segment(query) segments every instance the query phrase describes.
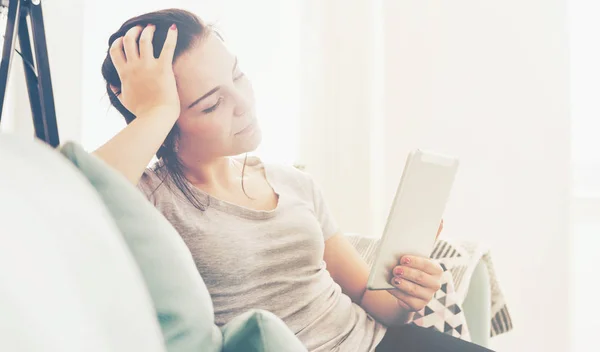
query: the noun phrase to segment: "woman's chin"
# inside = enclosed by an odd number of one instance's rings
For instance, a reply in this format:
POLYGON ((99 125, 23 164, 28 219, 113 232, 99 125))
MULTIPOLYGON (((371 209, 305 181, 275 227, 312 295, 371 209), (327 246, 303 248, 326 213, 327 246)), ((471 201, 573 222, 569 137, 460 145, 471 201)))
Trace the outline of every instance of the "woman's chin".
POLYGON ((260 128, 256 128, 251 134, 238 136, 236 143, 235 142, 236 155, 255 151, 259 146, 262 140, 262 133, 260 128))

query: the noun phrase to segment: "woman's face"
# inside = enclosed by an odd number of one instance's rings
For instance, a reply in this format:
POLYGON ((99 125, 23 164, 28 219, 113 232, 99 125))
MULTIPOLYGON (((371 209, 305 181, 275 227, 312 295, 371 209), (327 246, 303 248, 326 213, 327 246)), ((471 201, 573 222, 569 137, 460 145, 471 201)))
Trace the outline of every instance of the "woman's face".
POLYGON ((255 150, 261 141, 261 132, 256 119, 254 96, 250 82, 238 66, 237 58, 229 52, 222 41, 217 35, 210 33, 175 61, 174 70, 181 106, 181 114, 177 122, 181 134, 177 142, 179 156, 191 157, 193 161, 208 160, 219 157, 236 155, 255 150))

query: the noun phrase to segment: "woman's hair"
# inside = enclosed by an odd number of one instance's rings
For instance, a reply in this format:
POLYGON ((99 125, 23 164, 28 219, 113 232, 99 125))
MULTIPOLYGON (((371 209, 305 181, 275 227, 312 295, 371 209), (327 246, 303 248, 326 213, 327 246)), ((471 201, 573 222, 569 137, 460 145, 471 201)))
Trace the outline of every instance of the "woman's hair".
MULTIPOLYGON (((177 41, 174 54, 173 62, 184 53, 198 44, 207 33, 211 31, 210 27, 206 25, 195 15, 187 11, 179 9, 166 9, 137 16, 125 22, 115 33, 110 36, 108 43, 109 48, 117 38, 124 36, 128 30, 136 26, 144 27, 151 24, 156 27, 152 43, 155 57, 158 58, 165 42, 170 25, 176 24, 178 31, 177 41)), ((176 145, 179 134, 179 128, 176 123, 157 152, 157 156, 162 162, 161 167, 166 168, 167 172, 163 181, 170 176, 175 184, 196 208, 204 211, 208 204, 203 204, 195 195, 183 173, 183 165, 176 154, 176 145)), ((102 66, 102 74, 106 82, 106 90, 111 103, 124 117, 128 125, 137 117, 124 107, 118 97, 118 93, 114 93, 111 86, 120 91, 121 83, 119 76, 108 52, 102 66)))

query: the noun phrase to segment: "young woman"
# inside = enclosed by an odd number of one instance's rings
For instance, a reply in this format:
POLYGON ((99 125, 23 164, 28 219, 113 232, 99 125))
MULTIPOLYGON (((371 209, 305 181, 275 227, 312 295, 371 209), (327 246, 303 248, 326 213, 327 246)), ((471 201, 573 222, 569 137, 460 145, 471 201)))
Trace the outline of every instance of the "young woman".
POLYGON ((238 60, 227 48, 217 33, 188 11, 171 9, 142 15, 127 21, 109 40, 109 51, 102 68, 111 102, 124 116, 129 125, 94 153, 136 184, 177 229, 189 248, 212 296, 217 324, 221 325, 250 308, 265 309, 279 316, 310 351, 410 351, 410 346, 416 344, 421 350, 442 351, 475 351, 479 348, 443 334, 406 325, 414 312, 422 309, 440 287, 441 267, 427 258, 409 256, 402 258, 395 269, 393 283, 397 289, 386 291, 366 291, 368 267, 339 231, 317 186, 308 175, 291 167, 266 164, 255 158, 238 159, 233 157, 254 150, 261 142, 261 132, 255 113, 252 87, 238 64, 238 60), (151 169, 146 168, 155 154, 159 160, 151 169))

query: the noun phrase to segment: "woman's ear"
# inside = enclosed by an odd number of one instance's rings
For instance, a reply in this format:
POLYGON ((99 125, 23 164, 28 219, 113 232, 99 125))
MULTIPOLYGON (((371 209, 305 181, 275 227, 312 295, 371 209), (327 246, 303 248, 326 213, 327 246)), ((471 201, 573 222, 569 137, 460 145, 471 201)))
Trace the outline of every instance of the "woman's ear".
MULTIPOLYGON (((110 98, 113 105, 119 109, 118 106, 119 104, 126 109, 128 113, 132 115, 131 120, 135 117, 133 115, 123 100, 123 97, 121 93, 122 93, 120 88, 115 86, 109 83, 108 87, 109 87, 113 94, 111 97, 109 93, 109 98, 110 98)), ((126 120, 130 121, 129 120, 128 117, 126 115, 126 120)))
POLYGON ((124 105, 121 95, 121 89, 111 84, 109 86, 116 99, 124 106, 124 105))
POLYGON ((109 85, 109 86, 111 90, 115 95, 116 96, 118 97, 120 94, 120 89, 113 85, 109 85))

